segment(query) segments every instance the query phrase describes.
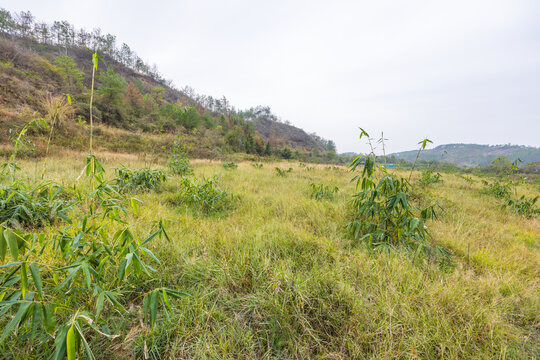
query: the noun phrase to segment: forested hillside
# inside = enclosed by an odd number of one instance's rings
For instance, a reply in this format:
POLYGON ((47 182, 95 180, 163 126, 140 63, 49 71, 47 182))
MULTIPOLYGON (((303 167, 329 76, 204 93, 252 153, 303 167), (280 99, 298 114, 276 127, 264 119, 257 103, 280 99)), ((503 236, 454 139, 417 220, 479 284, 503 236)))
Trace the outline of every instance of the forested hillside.
POLYGON ((55 144, 75 148, 82 144, 85 124, 87 120, 92 70, 91 50, 101 55, 102 65, 96 75, 95 116, 101 126, 97 132, 104 147, 116 151, 158 151, 179 135, 192 155, 203 157, 219 157, 234 153, 241 153, 316 161, 332 161, 335 157, 335 147, 333 143, 283 122, 266 107, 258 106, 245 111, 236 109, 227 99, 197 94, 194 90, 186 86, 181 90, 176 88, 159 73, 156 66, 147 64, 125 43, 119 44, 114 35, 102 33, 100 29, 91 30, 77 29, 66 21, 55 21, 52 25, 37 21, 29 11, 13 14, 0 8, 0 129, 5 136, 11 127, 37 117, 49 118, 59 111, 57 138, 55 144))
MULTIPOLYGON (((518 159, 524 164, 536 162, 540 162, 540 148, 527 146, 511 145, 490 145, 468 144, 448 144, 438 146, 433 149, 424 150, 420 155, 419 160, 430 161, 440 161, 454 164, 458 166, 468 167, 475 166, 486 166, 490 164, 497 158, 504 157, 510 161, 514 161, 518 159)), ((418 152, 417 150, 408 151, 391 154, 389 155, 397 160, 404 160, 413 163, 418 152)))

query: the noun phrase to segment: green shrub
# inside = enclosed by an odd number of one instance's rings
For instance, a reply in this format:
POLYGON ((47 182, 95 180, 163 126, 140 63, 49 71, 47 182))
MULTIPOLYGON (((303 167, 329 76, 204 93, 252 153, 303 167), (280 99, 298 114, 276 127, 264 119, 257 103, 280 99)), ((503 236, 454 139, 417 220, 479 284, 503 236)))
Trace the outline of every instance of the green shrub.
POLYGON ((318 200, 326 199, 331 200, 333 199, 335 194, 337 194, 338 190, 339 190, 337 186, 333 187, 331 187, 328 185, 311 183, 310 186, 312 190, 311 194, 311 198, 318 200))
POLYGON ((484 191, 484 192, 488 194, 493 195, 499 198, 506 198, 510 196, 511 192, 511 187, 510 183, 504 182, 504 183, 497 180, 492 183, 488 183, 486 180, 482 180, 482 184, 485 186, 484 191))
POLYGON ((237 164, 233 162, 223 162, 222 165, 224 169, 229 170, 233 170, 238 168, 237 164))
POLYGON ((421 177, 419 180, 419 184, 423 186, 427 186, 434 183, 438 183, 443 182, 441 173, 436 173, 431 169, 426 169, 421 172, 421 177))
POLYGON ((193 173, 193 169, 190 165, 189 160, 185 151, 185 146, 180 146, 175 140, 173 144, 172 154, 168 161, 169 168, 172 173, 179 175, 188 175, 193 173))
MULTIPOLYGON (((151 286, 152 272, 157 271, 147 262, 160 262, 146 244, 155 238, 163 236, 169 240, 162 220, 155 221, 149 235, 140 237, 135 234, 127 216, 129 209, 123 205, 125 201, 104 179, 104 169, 93 153, 93 141, 90 141, 89 153, 83 172, 89 178, 90 190, 87 197, 81 188, 77 189, 84 213, 76 224, 62 229, 54 233, 28 233, 12 229, 11 225, 41 226, 59 217, 69 221, 65 214, 69 206, 60 200, 61 188, 49 183, 30 189, 14 180, 11 186, 1 188, 0 197, 2 205, 0 229, 0 287, 0 345, 3 351, 25 347, 34 356, 53 359, 77 359, 83 352, 85 358, 94 359, 88 340, 98 336, 114 339, 122 332, 138 312, 131 310, 142 301, 143 320, 153 328, 158 318, 158 308, 163 308, 167 317, 172 310, 170 299, 186 295, 173 289, 151 286)), ((16 139, 14 153, 3 167, 15 178, 16 172, 15 155, 25 131, 25 126, 16 139)), ((134 182, 153 186, 164 179, 162 175, 152 176, 134 182)), ((93 139, 93 119, 92 102, 94 89, 92 85, 90 98, 90 139, 93 139)), ((92 84, 100 56, 92 52, 92 84)), ((135 177, 128 171, 121 171, 121 182, 132 182, 135 177)), ((133 215, 138 216, 138 201, 132 198, 130 202, 133 215)))
POLYGON ((524 195, 519 198, 520 199, 514 200, 510 198, 506 198, 505 202, 503 205, 504 208, 508 207, 512 211, 517 214, 530 218, 540 215, 540 208, 536 207, 536 204, 539 198, 539 196, 532 198, 526 198, 524 195))
MULTIPOLYGON (((411 197, 411 187, 409 181, 402 177, 389 173, 385 167, 379 167, 382 175, 379 180, 375 174, 375 167, 376 156, 373 151, 368 156, 358 155, 349 166, 353 172, 358 166, 363 165, 362 174, 354 177, 352 181, 356 181, 356 188, 362 190, 353 195, 351 202, 350 219, 346 227, 350 235, 355 239, 367 242, 369 248, 380 250, 389 250, 397 246, 403 247, 412 251, 416 254, 423 253, 429 254, 434 253, 439 257, 449 255, 447 251, 439 247, 430 244, 429 239, 430 235, 424 222, 428 219, 435 217, 435 209, 439 204, 432 205, 422 209, 418 208, 409 201, 411 197)), ((360 137, 366 136, 371 146, 371 139, 363 129, 360 137)), ((422 142, 424 149, 427 139, 422 142)))
POLYGON ((119 190, 124 192, 135 191, 146 191, 155 189, 163 182, 167 180, 166 174, 159 170, 153 170, 146 168, 138 170, 133 170, 123 167, 125 168, 116 169, 116 177, 114 180, 116 186, 118 186, 119 190))
POLYGON ((181 185, 178 195, 173 200, 174 203, 183 204, 207 214, 222 211, 228 209, 231 205, 233 200, 233 196, 227 189, 223 190, 219 188, 220 183, 216 177, 199 180, 197 179, 182 178, 181 185))
POLYGON ((290 174, 293 170, 292 168, 286 169, 282 169, 278 167, 275 167, 276 175, 277 176, 282 177, 286 177, 289 172, 290 174))
POLYGON ((263 168, 263 164, 261 163, 253 163, 251 164, 254 168, 259 169, 263 168))
POLYGON ((67 215, 74 203, 67 200, 62 195, 63 188, 56 185, 50 182, 41 184, 34 187, 30 187, 20 182, 16 182, 10 186, 4 187, 0 187, 0 224, 8 227, 17 229, 30 228, 39 228, 43 226, 52 224, 61 219, 69 222, 67 215))

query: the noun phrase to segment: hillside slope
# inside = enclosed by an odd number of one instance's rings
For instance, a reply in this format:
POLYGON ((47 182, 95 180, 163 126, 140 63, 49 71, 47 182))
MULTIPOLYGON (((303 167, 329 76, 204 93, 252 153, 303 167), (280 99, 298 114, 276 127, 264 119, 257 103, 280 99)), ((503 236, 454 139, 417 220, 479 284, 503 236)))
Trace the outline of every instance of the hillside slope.
MULTIPOLYGON (((114 50, 109 53, 101 49, 97 49, 102 56, 96 75, 96 92, 94 100, 94 110, 97 121, 103 129, 110 128, 109 134, 128 132, 141 139, 146 134, 164 134, 167 140, 157 142, 150 147, 158 149, 180 135, 193 156, 202 157, 222 157, 232 153, 244 153, 262 156, 281 156, 283 148, 287 147, 297 151, 292 154, 303 161, 327 161, 333 157, 328 155, 328 150, 320 142, 321 138, 315 137, 296 127, 273 120, 253 118, 247 119, 224 98, 218 99, 177 89, 156 72, 144 72, 130 65, 132 61, 123 61, 114 50)), ((37 117, 50 117, 52 103, 61 103, 68 93, 72 101, 71 107, 64 103, 70 115, 59 124, 56 137, 65 137, 73 141, 56 141, 66 143, 72 148, 82 147, 83 127, 88 118, 92 63, 91 52, 75 43, 67 44, 42 43, 31 37, 25 38, 16 34, 0 33, 0 123, 1 143, 8 142, 8 130, 37 117)), ((128 147, 119 146, 123 140, 100 143, 106 148, 118 151, 148 151, 148 141, 131 141, 128 147), (146 145, 138 147, 137 143, 146 145)))
MULTIPOLYGON (((508 160, 513 161, 519 158, 524 163, 540 162, 540 148, 527 146, 511 145, 490 145, 468 144, 447 144, 438 146, 433 149, 428 149, 421 152, 419 159, 427 161, 442 161, 465 167, 480 166, 484 166, 488 165, 494 160, 500 157, 506 157, 508 160)), ((390 156, 412 162, 414 161, 417 155, 417 150, 408 151, 390 154, 390 156)))

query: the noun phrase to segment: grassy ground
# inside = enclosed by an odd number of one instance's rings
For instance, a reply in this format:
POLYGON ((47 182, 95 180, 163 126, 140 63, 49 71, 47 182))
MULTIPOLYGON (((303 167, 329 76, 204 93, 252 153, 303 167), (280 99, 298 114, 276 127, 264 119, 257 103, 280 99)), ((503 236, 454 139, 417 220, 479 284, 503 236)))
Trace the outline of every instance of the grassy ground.
MULTIPOLYGON (((92 344, 98 358, 217 359, 538 359, 540 355, 540 220, 517 216, 500 208, 498 200, 480 192, 482 186, 477 178, 472 185, 453 175, 443 174, 444 182, 422 190, 426 198, 439 199, 445 208, 439 219, 428 224, 437 243, 454 252, 451 265, 413 264, 409 252, 369 253, 363 245, 347 239, 344 228, 347 217, 347 203, 355 188, 349 182, 353 175, 344 168, 283 163, 265 163, 261 170, 242 162, 236 170, 225 170, 218 162, 194 161, 195 177, 218 175, 224 187, 237 196, 233 209, 214 215, 207 215, 171 204, 170 200, 178 190, 180 177, 172 177, 157 191, 137 195, 144 203, 134 229, 145 230, 152 220, 160 217, 176 220, 169 224, 170 243, 162 239, 152 245, 161 261, 154 283, 170 285, 192 296, 174 302, 175 311, 171 320, 162 319, 152 333, 135 321, 127 327, 121 339, 92 344), (340 189, 336 199, 319 201, 310 198, 309 182, 326 183, 331 181, 340 189), (276 177, 274 166, 295 169, 286 177, 276 177)), ((83 166, 83 157, 66 153, 63 157, 49 159, 47 177, 63 185, 73 185, 83 166)), ((111 176, 113 168, 122 164, 134 168, 148 166, 148 161, 133 155, 108 154, 103 162, 111 176)), ((26 159, 20 163, 23 175, 33 182, 41 173, 41 163, 26 159)), ((538 191, 529 186, 523 186, 517 191, 531 195, 538 191)))

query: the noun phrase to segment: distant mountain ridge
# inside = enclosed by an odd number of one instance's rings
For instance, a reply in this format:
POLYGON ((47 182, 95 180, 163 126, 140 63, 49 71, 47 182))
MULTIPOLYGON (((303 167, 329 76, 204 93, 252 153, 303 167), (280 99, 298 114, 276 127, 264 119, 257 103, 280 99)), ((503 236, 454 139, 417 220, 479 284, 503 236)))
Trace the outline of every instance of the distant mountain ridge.
MULTIPOLYGON (((494 160, 500 157, 506 157, 508 160, 513 161, 519 158, 524 164, 535 162, 540 162, 540 148, 529 146, 505 144, 507 145, 492 145, 466 144, 459 143, 455 144, 448 144, 440 145, 432 149, 423 150, 420 155, 419 160, 432 161, 441 161, 451 163, 463 167, 485 166, 490 164, 494 160)), ((403 159, 412 163, 415 160, 418 150, 412 150, 408 151, 400 152, 389 154, 397 159, 403 159)))

